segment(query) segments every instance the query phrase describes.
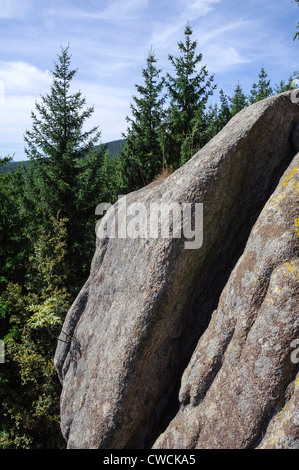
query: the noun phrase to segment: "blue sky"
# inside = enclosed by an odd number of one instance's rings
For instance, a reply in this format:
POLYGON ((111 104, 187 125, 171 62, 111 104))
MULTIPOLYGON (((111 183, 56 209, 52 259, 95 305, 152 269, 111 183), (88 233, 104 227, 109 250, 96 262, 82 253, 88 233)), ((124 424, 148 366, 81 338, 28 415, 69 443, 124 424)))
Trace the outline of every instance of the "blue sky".
POLYGON ((209 72, 214 74, 218 89, 213 99, 217 101, 220 88, 230 95, 239 81, 245 92, 249 92, 253 82, 257 81, 261 67, 265 68, 273 86, 299 69, 298 61, 299 41, 292 41, 299 18, 299 7, 289 0, 84 0, 0 0, 0 155, 15 154, 14 160, 24 160, 24 131, 31 128, 32 122, 30 114, 41 95, 48 92, 52 81, 51 72, 61 46, 65 47, 69 42, 73 68, 79 68, 73 83, 74 92, 80 89, 87 100, 87 105, 95 105, 95 111, 87 126, 98 125, 102 133, 102 142, 120 139, 127 128, 126 116, 130 114, 130 103, 136 91, 134 84, 143 84, 141 72, 150 48, 154 49, 159 66, 163 71, 173 73, 168 57, 169 53, 178 55, 177 42, 184 39, 184 29, 188 19, 193 31, 193 38, 198 40, 198 51, 204 55, 201 65, 207 65, 209 72))

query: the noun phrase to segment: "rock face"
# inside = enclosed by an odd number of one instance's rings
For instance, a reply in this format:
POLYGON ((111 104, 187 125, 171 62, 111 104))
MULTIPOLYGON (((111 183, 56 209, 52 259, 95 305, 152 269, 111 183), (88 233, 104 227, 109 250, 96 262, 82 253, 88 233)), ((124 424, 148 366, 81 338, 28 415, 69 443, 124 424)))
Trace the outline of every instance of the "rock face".
MULTIPOLYGON (((149 223, 151 204, 203 203, 203 244, 196 249, 187 249, 183 238, 112 238, 107 236, 98 240, 89 278, 67 315, 56 351, 55 364, 62 384, 61 405, 61 427, 69 448, 198 448, 299 447, 298 424, 298 363, 291 359, 291 343, 299 337, 298 276, 298 234, 299 230, 298 201, 298 138, 299 106, 291 101, 288 92, 250 106, 234 117, 222 131, 187 163, 166 179, 127 196, 127 206, 137 203, 148 209, 142 222, 149 223)), ((115 214, 122 220, 124 206, 121 198, 102 220, 102 225, 111 223, 115 214)))
POLYGON ((274 193, 264 208, 251 232, 246 248, 230 277, 207 329, 200 339, 188 366, 183 375, 179 396, 181 405, 179 412, 155 444, 155 448, 246 448, 257 445, 261 447, 283 446, 299 448, 299 370, 291 360, 292 342, 299 338, 299 241, 297 224, 299 196, 299 154, 297 154, 274 193))

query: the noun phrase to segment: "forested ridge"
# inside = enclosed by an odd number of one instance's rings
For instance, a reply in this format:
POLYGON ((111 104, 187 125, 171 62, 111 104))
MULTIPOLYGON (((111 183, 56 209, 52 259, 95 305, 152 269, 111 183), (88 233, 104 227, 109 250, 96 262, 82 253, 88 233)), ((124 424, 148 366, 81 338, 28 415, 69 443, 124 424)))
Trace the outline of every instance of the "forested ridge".
MULTIPOLYGON (((118 139, 118 140, 107 142, 103 144, 109 154, 110 157, 112 157, 116 154, 121 153, 124 142, 125 142, 124 139, 118 139)), ((25 160, 17 161, 11 160, 4 165, 0 167, 0 172, 5 173, 9 172, 10 171, 15 171, 17 170, 19 166, 27 166, 30 164, 30 160, 25 160)), ((95 146, 95 151, 98 147, 100 146, 95 146)))
MULTIPOLYGON (((96 206, 102 202, 114 203, 120 195, 129 193, 171 173, 186 162, 221 130, 235 114, 251 104, 271 96, 291 89, 299 75, 296 71, 289 77, 282 77, 280 84, 272 84, 264 68, 258 71, 255 83, 248 92, 237 82, 232 96, 228 96, 205 65, 189 22, 185 27, 183 40, 178 42, 177 56, 169 55, 172 72, 164 75, 155 52, 151 49, 148 53, 142 73, 143 83, 136 85, 136 94, 132 97, 131 116, 127 118, 127 131, 120 137, 124 145, 115 152, 100 143, 101 133, 99 127, 83 130, 94 111, 94 107, 87 107, 85 99, 81 92, 71 93, 70 88, 73 78, 80 71, 72 68, 70 47, 62 47, 52 71, 52 85, 48 93, 40 98, 31 114, 33 128, 24 131, 25 148, 29 164, 17 166, 15 171, 0 171, 0 259, 0 336, 5 346, 5 364, 0 364, 0 448, 65 448, 65 443, 60 433, 59 416, 60 386, 53 362, 57 339, 67 312, 88 276, 95 245, 96 206), (211 104, 211 97, 215 98, 218 104, 211 104)), ((3 156, 0 163, 3 168, 11 162, 11 156, 3 156)))

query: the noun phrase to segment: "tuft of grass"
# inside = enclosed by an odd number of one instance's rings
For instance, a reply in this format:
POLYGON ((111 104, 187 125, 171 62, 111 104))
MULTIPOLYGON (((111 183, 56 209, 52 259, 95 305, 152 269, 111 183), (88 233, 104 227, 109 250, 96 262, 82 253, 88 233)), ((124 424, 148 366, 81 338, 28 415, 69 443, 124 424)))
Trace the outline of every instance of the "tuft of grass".
POLYGON ((167 167, 163 167, 162 171, 156 176, 155 180, 162 180, 166 178, 172 174, 173 172, 173 167, 171 166, 165 166, 167 167))

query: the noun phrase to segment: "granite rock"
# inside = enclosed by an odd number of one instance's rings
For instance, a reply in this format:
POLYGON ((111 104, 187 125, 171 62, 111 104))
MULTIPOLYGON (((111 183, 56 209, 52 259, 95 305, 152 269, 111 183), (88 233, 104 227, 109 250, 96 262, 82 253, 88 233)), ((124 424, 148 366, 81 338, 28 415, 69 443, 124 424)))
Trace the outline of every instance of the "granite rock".
MULTIPOLYGON (((275 218, 273 213, 260 233, 256 228, 262 214, 269 214, 264 207, 298 150, 296 128, 299 121, 299 106, 290 100, 290 93, 284 93, 248 107, 233 118, 220 133, 183 166, 167 178, 126 196, 125 200, 127 208, 136 203, 146 209, 143 228, 149 224, 151 204, 203 204, 203 243, 196 249, 187 249, 184 237, 152 238, 143 234, 138 238, 113 238, 108 236, 98 239, 89 277, 67 315, 57 346, 55 365, 62 385, 61 402, 61 428, 69 448, 120 448, 180 447, 184 448, 234 446, 246 447, 254 445, 268 416, 277 404, 287 380, 291 381, 293 372, 289 359, 289 341, 295 336, 294 291, 292 270, 295 260, 293 241, 286 240, 291 233, 283 211, 275 218), (256 231, 254 246, 243 264, 241 256, 252 235, 252 230, 256 231), (227 407, 218 408, 226 393, 227 407), (242 434, 245 424, 254 429, 242 434), (280 308, 285 308, 281 319, 278 313, 280 308), (254 397, 254 402, 247 402, 248 396, 254 397), (243 426, 238 417, 246 418, 243 426), (272 359, 273 348, 279 348, 272 359), (253 388, 258 395, 249 395, 253 388), (228 427, 238 423, 236 429, 228 427)), ((124 216, 124 197, 103 218, 100 227, 113 222, 116 214, 120 222, 124 216)))
POLYGON ((255 447, 264 448, 299 448, 299 394, 299 361, 294 346, 299 346, 299 235, 298 225, 299 187, 299 154, 297 154, 281 180, 277 188, 265 206, 252 230, 244 251, 232 273, 224 289, 208 327, 202 336, 183 375, 179 395, 181 405, 178 413, 155 444, 154 448, 215 448, 238 449, 255 447))

